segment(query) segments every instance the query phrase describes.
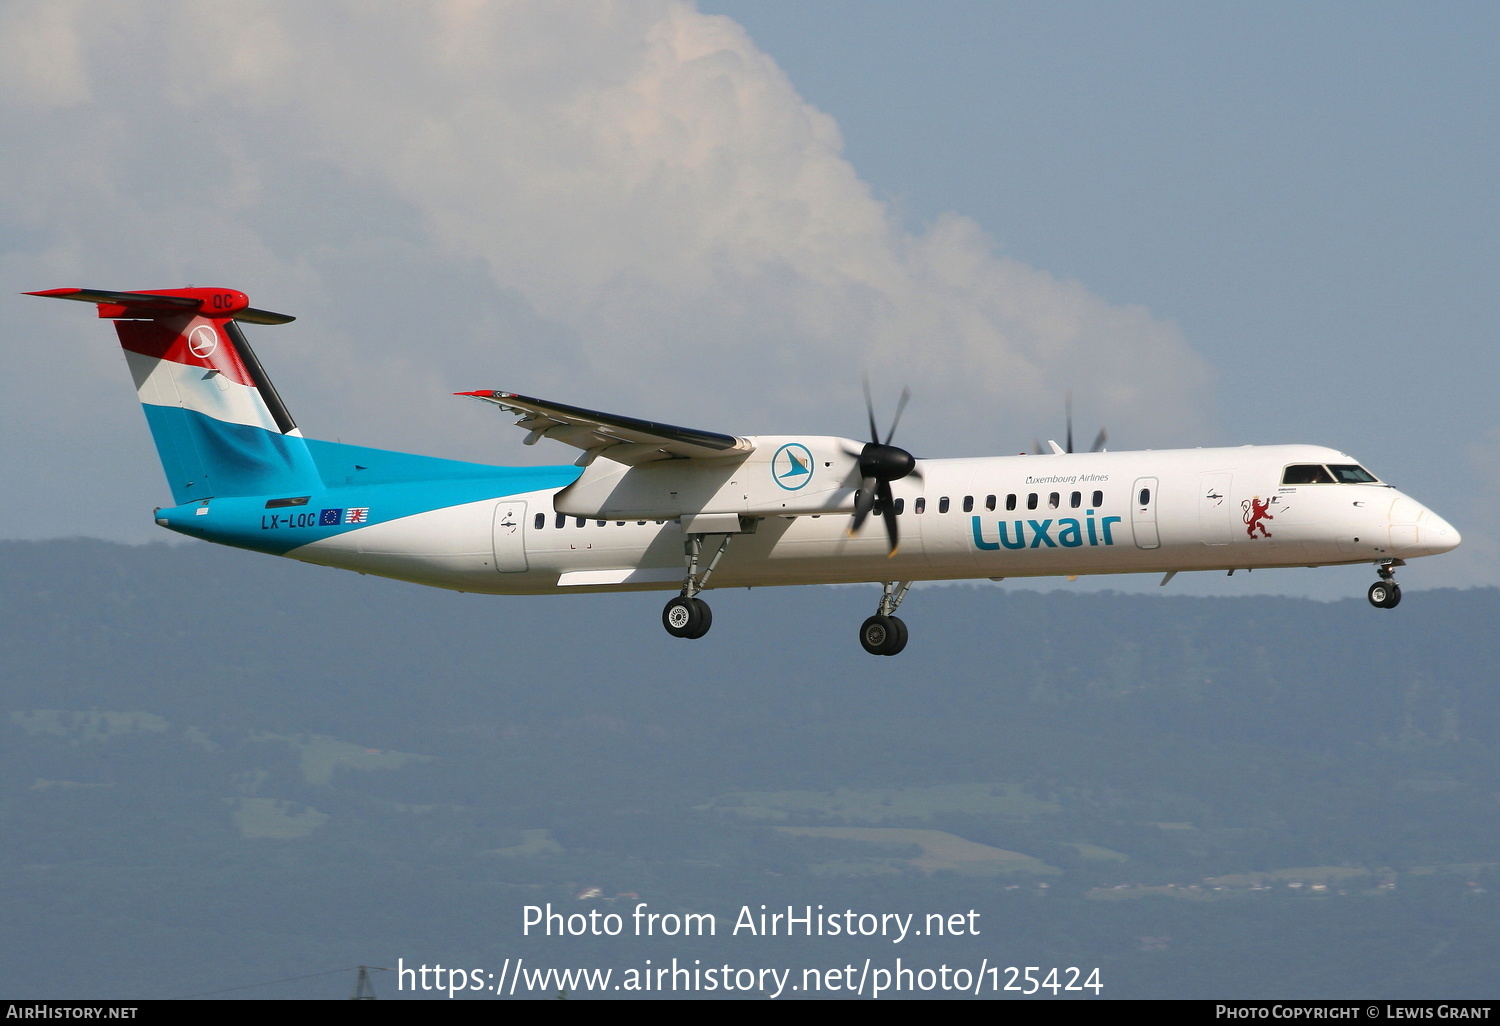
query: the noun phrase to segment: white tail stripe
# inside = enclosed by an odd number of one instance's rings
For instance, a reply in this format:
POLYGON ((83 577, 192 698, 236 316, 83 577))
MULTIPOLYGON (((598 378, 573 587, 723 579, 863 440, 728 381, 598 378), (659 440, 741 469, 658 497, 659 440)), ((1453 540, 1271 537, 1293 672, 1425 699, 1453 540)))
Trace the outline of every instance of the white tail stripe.
POLYGON ((125 350, 125 355, 142 404, 181 408, 227 423, 253 427, 279 433, 279 428, 257 389, 234 381, 225 375, 204 367, 182 364, 125 350))

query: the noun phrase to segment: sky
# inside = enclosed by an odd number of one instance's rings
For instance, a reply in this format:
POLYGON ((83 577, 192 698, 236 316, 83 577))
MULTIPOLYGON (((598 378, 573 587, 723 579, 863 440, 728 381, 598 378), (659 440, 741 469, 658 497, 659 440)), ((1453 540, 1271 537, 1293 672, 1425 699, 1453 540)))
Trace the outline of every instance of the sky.
MULTIPOLYGON (((523 445, 507 417, 450 393, 489 387, 719 432, 863 434, 862 373, 886 418, 904 385, 914 393, 896 441, 922 456, 1002 454, 1063 433, 1063 396, 1072 391, 1079 437, 1107 425, 1112 449, 1303 442, 1339 447, 1452 521, 1466 538, 1459 551, 1402 570, 1408 588, 1500 584, 1500 422, 1492 393, 1500 374, 1499 72, 1491 58, 1500 12, 1491 4, 867 3, 631 0, 627 3, 347 3, 5 0, 0 12, 0 474, 13 509, 0 537, 161 540, 150 514, 166 491, 112 333, 85 308, 18 295, 63 285, 121 289, 224 284, 298 321, 247 332, 305 434, 488 463, 571 462, 572 449, 523 445)), ((1174 580, 1184 593, 1358 595, 1373 577, 1365 567, 1174 580)))

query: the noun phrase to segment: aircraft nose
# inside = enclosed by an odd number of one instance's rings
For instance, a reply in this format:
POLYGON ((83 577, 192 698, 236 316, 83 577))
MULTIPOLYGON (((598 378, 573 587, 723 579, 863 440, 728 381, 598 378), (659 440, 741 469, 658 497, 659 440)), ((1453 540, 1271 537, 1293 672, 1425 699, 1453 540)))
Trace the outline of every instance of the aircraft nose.
POLYGON ((1418 542, 1429 554, 1438 554, 1452 550, 1460 544, 1461 536, 1459 532, 1443 519, 1429 510, 1424 509, 1418 520, 1418 542))
POLYGON ((1434 555, 1450 551, 1458 546, 1461 540, 1459 532, 1443 519, 1413 499, 1398 493, 1389 509, 1388 515, 1391 547, 1398 555, 1406 553, 1415 556, 1434 555))

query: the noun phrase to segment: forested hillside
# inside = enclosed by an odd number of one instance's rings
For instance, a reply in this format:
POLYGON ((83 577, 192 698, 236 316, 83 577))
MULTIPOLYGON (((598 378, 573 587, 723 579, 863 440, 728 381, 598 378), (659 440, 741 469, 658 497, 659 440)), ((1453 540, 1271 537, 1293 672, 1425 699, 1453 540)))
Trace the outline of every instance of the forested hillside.
MULTIPOLYGON (((452 594, 206 546, 128 546, 73 540, 0 544, 0 991, 7 997, 166 997, 210 992, 360 964, 437 963, 485 969, 516 955, 602 968, 678 958, 800 966, 878 960, 1100 967, 1105 996, 1494 996, 1500 953, 1500 699, 1495 691, 1500 592, 1411 592, 1393 613, 1345 602, 1026 592, 963 586, 922 588, 903 607, 913 641, 898 659, 860 652, 854 630, 875 604, 875 588, 805 588, 716 594, 714 632, 694 643, 661 632, 658 594, 516 599, 452 594), (906 913, 979 911, 982 934, 893 944, 877 938, 748 939, 728 933, 743 905, 906 913), (565 910, 705 912, 719 917, 716 938, 523 938, 522 907, 545 902, 565 910)), ((347 996, 353 979, 333 976, 231 992, 226 997, 347 996)), ((374 981, 381 998, 398 996, 389 974, 374 981)))

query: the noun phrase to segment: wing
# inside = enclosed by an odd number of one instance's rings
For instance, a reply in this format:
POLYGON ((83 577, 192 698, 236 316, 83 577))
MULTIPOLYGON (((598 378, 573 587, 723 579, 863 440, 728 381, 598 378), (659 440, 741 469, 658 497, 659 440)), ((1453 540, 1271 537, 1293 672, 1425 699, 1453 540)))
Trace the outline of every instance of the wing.
POLYGON ((585 450, 575 464, 586 467, 601 455, 621 464, 634 465, 669 459, 725 458, 748 455, 755 445, 740 437, 652 422, 569 406, 501 391, 455 393, 490 403, 521 416, 516 425, 529 431, 524 443, 530 445, 545 436, 585 450))

